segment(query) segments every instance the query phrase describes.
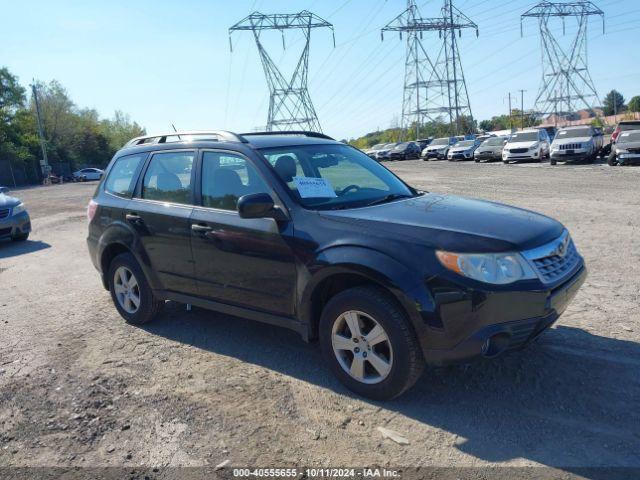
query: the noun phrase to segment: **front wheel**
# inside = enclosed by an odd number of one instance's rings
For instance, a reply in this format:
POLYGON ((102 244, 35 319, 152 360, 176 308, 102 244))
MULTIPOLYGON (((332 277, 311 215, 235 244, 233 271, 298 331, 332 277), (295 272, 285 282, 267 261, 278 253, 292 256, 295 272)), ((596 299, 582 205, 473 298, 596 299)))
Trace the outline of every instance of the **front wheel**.
POLYGON ((134 256, 130 253, 124 253, 115 257, 111 262, 108 275, 110 292, 114 303, 121 316, 129 323, 139 325, 147 323, 153 320, 164 306, 164 301, 157 299, 153 293, 140 266, 134 256))
POLYGON ((612 148, 612 150, 608 157, 608 165, 612 166, 616 166, 617 164, 617 157, 615 152, 612 148))
POLYGON ((387 400, 398 396, 411 387, 418 379, 424 367, 424 359, 418 341, 405 313, 385 291, 375 287, 357 287, 345 291, 332 298, 323 310, 319 327, 320 341, 324 359, 336 377, 349 389, 363 396, 377 400, 387 400))
POLYGON ((26 241, 29 237, 29 232, 25 233, 23 233, 12 236, 11 239, 13 241, 26 241))

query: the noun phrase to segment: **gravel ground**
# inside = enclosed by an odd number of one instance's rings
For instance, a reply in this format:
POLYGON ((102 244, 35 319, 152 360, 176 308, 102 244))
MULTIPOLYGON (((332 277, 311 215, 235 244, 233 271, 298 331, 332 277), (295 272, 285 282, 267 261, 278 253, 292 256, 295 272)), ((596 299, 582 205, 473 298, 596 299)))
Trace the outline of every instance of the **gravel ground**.
POLYGON ((96 184, 71 184, 17 191, 29 208, 34 228, 30 241, 18 244, 0 243, 0 466, 215 466, 228 459, 231 465, 276 466, 310 465, 317 466, 553 466, 572 473, 583 467, 640 466, 640 234, 640 169, 590 165, 580 166, 516 165, 408 161, 389 165, 407 182, 427 190, 485 198, 536 210, 559 219, 569 228, 591 271, 588 280, 556 326, 528 349, 494 360, 443 370, 427 370, 414 389, 395 401, 381 403, 367 401, 350 394, 324 369, 317 344, 306 344, 293 332, 197 309, 187 313, 182 305, 170 304, 159 320, 143 328, 130 327, 118 316, 87 255, 85 207, 96 184), (393 430, 409 440, 406 446, 382 437, 377 426, 393 430))

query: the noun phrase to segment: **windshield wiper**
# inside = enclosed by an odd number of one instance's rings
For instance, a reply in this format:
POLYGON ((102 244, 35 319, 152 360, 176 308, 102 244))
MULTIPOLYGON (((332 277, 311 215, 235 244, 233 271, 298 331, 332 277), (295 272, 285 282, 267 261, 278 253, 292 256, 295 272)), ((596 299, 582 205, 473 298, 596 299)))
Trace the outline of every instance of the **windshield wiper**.
POLYGON ((365 206, 371 206, 389 202, 394 200, 406 198, 413 198, 413 195, 401 194, 389 194, 384 197, 376 199, 370 202, 365 204, 365 206))

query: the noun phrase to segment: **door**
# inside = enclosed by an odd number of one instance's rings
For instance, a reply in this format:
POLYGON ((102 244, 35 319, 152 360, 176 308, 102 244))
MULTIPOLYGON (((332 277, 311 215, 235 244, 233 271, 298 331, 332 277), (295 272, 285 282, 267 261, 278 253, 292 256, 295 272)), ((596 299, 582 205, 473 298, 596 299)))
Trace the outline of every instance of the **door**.
POLYGON ((200 206, 195 206, 191 218, 191 239, 197 285, 201 296, 220 302, 282 315, 293 315, 296 275, 294 256, 287 239, 293 235, 293 227, 290 221, 278 222, 271 218, 243 219, 237 214, 237 200, 244 195, 254 193, 269 193, 276 200, 274 194, 251 161, 238 153, 223 151, 203 151, 201 156, 199 194, 200 206))
POLYGON ((125 219, 137 232, 151 268, 157 275, 165 290, 195 295, 196 291, 190 241, 190 226, 189 221, 193 208, 193 171, 195 151, 176 150, 155 153, 151 157, 136 195, 128 205, 125 214, 125 219))

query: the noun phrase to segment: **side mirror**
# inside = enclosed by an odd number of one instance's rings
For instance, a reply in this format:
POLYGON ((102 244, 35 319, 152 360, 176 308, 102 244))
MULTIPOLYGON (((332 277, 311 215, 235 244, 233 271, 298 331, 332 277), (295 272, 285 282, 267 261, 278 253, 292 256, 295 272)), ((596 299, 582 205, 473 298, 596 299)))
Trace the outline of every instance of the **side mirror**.
POLYGON ((8 187, 0 186, 0 194, 6 194, 10 191, 8 187))
POLYGON ((257 193, 255 194, 250 194, 240 197, 237 204, 237 209, 241 218, 249 219, 256 218, 272 218, 279 220, 286 218, 284 214, 280 209, 276 207, 272 198, 268 193, 257 193))

